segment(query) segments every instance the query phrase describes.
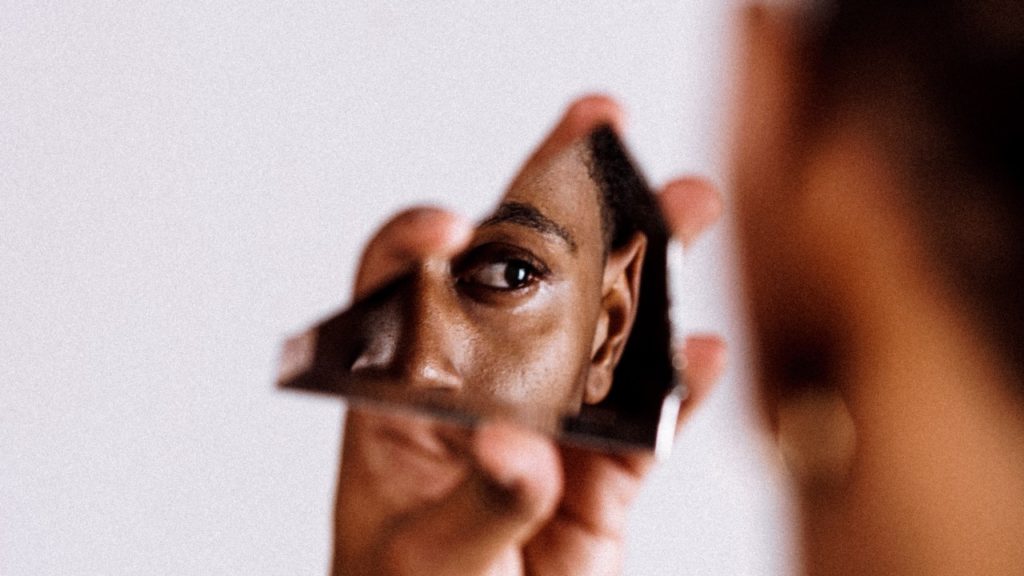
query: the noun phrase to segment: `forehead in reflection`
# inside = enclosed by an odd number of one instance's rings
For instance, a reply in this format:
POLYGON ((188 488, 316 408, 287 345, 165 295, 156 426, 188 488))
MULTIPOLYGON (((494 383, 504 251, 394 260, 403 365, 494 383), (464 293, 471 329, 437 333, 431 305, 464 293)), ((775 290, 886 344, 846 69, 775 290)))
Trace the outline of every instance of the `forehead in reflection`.
POLYGON ((606 248, 605 206, 597 179, 590 139, 582 139, 540 163, 531 163, 513 182, 496 211, 481 223, 480 230, 505 224, 517 226, 560 243, 573 257, 592 258, 596 255, 603 256, 606 248))

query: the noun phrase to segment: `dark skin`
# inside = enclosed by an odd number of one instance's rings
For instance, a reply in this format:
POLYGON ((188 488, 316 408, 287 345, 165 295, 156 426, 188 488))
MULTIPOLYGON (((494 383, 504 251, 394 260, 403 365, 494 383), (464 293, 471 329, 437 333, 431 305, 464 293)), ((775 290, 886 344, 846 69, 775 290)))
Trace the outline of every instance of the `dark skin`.
MULTIPOLYGON (((643 246, 642 235, 608 255, 604 251, 596 189, 579 157, 581 139, 600 124, 620 125, 619 108, 605 98, 579 101, 526 165, 506 196, 503 209, 475 230, 456 217, 433 209, 414 210, 398 216, 369 244, 357 281, 357 297, 414 265, 421 283, 422 318, 412 344, 410 378, 421 385, 455 387, 505 379, 518 385, 505 391, 481 390, 512 400, 544 393, 543 404, 570 407, 603 399, 611 383, 611 374, 631 325, 643 246), (440 328, 453 321, 458 328, 440 328)), ((614 573, 621 562, 621 534, 627 510, 650 463, 649 457, 604 455, 555 446, 546 439, 508 425, 494 423, 469 432, 424 419, 356 411, 347 420, 337 507, 335 573, 519 574, 524 573, 614 573), (563 481, 574 489, 562 494, 563 481)), ((715 339, 696 339, 690 347, 692 406, 705 394, 721 366, 721 344, 715 339)), ((718 197, 700 181, 684 181, 669 197, 690 209, 693 218, 668 218, 680 228, 699 230, 717 215, 705 208, 718 197)))
MULTIPOLYGON (((580 139, 549 155, 533 157, 518 176, 495 212, 478 226, 466 249, 453 259, 424 261, 414 267, 409 305, 398 329, 381 333, 389 342, 374 342, 371 348, 394 348, 407 386, 439 389, 541 409, 576 410, 581 404, 601 401, 610 389, 613 370, 633 322, 645 239, 639 234, 622 248, 606 253, 597 186, 588 173, 585 140, 580 139)), ((365 535, 387 529, 387 521, 446 492, 464 475, 467 464, 464 456, 469 432, 436 422, 387 416, 353 415, 345 448, 348 467, 367 471, 360 487, 347 488, 344 497, 361 493, 359 500, 378 495, 380 504, 366 523, 345 522, 345 546, 365 535), (381 485, 380 478, 392 479, 383 490, 366 490, 381 485)), ((373 367, 373 361, 359 361, 357 365, 373 367)))
POLYGON ((921 212, 908 200, 928 191, 905 163, 906 154, 890 145, 884 128, 918 112, 912 108, 888 108, 895 103, 885 96, 839 99, 829 111, 819 111, 802 133, 798 129, 807 52, 800 46, 801 23, 793 13, 761 9, 748 13, 746 61, 736 163, 737 219, 754 341, 759 350, 761 403, 791 473, 797 499, 805 575, 924 574, 949 576, 1020 574, 1024 561, 1024 507, 1024 415, 1018 394, 1019 374, 1014 373, 956 290, 936 268, 921 212))
MULTIPOLYGON (((759 354, 761 403, 792 473, 802 543, 804 574, 1020 574, 1024 558, 1019 536, 1024 533, 1024 421, 1019 398, 1020 376, 963 303, 963 296, 936 270, 921 216, 906 200, 921 193, 902 152, 891 148, 883 128, 906 120, 892 113, 888 99, 844 99, 814 116, 813 141, 792 129, 802 108, 798 89, 808 55, 795 40, 803 27, 789 14, 751 11, 736 152, 737 222, 754 344, 759 354)), ((476 574, 610 574, 619 572, 622 521, 650 461, 556 450, 550 443, 505 427, 487 427, 468 440, 469 474, 461 484, 397 523, 377 544, 370 569, 385 573, 476 574), (472 498, 504 485, 506 499, 472 498)), ((368 262, 391 264, 413 257, 455 253, 468 241, 469 231, 448 215, 435 212, 405 233, 384 230, 386 241, 368 250, 368 262)), ((694 218, 709 209, 694 189, 676 185, 663 192, 664 214, 684 239, 708 221, 694 218)), ((698 395, 707 390, 705 377, 716 347, 705 340, 703 359, 688 345, 688 384, 698 395)), ((360 277, 372 282, 388 275, 378 271, 360 277)))
POLYGON ((413 387, 441 389, 540 411, 573 411, 582 404, 599 402, 608 393, 613 369, 634 320, 645 238, 638 234, 624 246, 608 254, 604 245, 599 190, 588 173, 586 142, 581 141, 549 158, 529 163, 504 198, 498 209, 480 224, 465 251, 450 261, 421 262, 409 278, 408 303, 388 319, 388 329, 375 330, 366 352, 356 362, 356 372, 392 363, 399 367, 403 383, 413 387))

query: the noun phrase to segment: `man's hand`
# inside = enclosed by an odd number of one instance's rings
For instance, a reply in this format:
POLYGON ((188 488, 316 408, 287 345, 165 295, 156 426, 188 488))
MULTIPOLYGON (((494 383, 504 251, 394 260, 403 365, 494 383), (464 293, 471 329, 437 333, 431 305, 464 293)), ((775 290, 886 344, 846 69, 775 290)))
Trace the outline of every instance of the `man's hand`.
MULTIPOLYGON (((468 432, 412 417, 398 418, 366 411, 352 411, 347 421, 336 516, 335 574, 434 574, 438 575, 557 574, 615 574, 621 571, 624 529, 629 510, 653 461, 649 455, 615 455, 556 445, 550 439, 506 423, 490 423, 468 432), (375 453, 375 440, 388 434, 429 454, 408 474, 384 476, 373 463, 389 456, 375 453)), ((432 207, 405 211, 388 222, 366 247, 356 282, 356 298, 367 294, 419 263, 435 259, 447 260, 459 253, 472 238, 473 224, 457 216, 432 207)), ((717 191, 703 180, 689 178, 668 183, 659 194, 664 213, 678 240, 687 245, 718 219, 722 209, 717 191)), ((541 162, 604 123, 622 131, 623 117, 618 105, 605 97, 587 97, 576 102, 529 162, 541 162)), ((705 397, 724 368, 725 345, 715 336, 689 337, 682 353, 686 361, 685 379, 690 391, 678 421, 679 426, 705 397)))

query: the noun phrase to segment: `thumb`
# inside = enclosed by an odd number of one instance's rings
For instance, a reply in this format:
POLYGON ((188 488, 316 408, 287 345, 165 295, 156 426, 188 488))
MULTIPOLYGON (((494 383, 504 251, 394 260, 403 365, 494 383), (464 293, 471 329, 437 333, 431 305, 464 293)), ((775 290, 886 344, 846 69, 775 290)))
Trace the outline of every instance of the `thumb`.
POLYGON ((549 440, 506 424, 483 425, 474 436, 472 450, 474 467, 464 481, 445 498, 404 518, 393 526, 380 557, 380 573, 393 575, 410 574, 460 575, 491 574, 494 566, 507 564, 521 573, 519 549, 555 511, 562 489, 562 468, 556 448, 549 440))

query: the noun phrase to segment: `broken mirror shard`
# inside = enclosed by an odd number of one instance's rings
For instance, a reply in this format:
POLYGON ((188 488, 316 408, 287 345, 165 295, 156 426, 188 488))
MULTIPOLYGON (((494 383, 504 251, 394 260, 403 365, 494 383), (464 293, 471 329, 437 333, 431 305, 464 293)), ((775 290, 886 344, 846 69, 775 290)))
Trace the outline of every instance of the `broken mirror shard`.
POLYGON ((495 211, 481 221, 467 249, 444 265, 423 263, 348 308, 285 342, 278 380, 280 388, 340 396, 353 405, 425 414, 470 426, 489 417, 509 419, 564 440, 604 450, 652 450, 663 455, 670 447, 683 394, 673 360, 666 259, 668 236, 656 199, 613 129, 602 126, 587 136, 531 158, 507 190, 495 211))

